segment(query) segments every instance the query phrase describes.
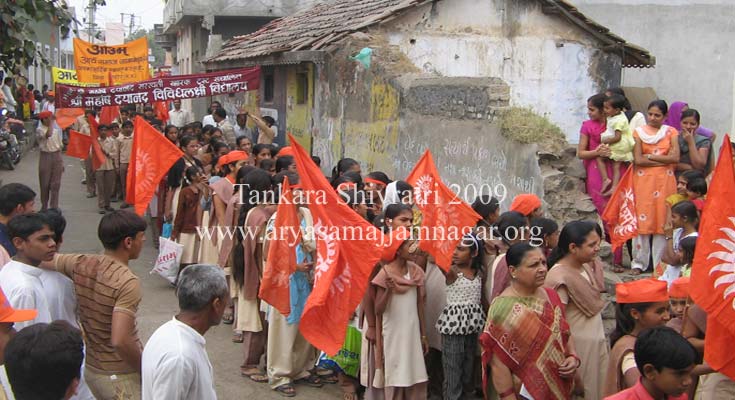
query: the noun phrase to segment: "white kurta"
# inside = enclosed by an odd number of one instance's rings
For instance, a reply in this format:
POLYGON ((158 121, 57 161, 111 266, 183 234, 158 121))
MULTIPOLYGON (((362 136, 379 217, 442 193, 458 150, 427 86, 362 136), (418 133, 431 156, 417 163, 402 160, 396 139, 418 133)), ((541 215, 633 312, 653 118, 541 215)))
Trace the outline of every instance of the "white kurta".
POLYGON ((417 307, 418 287, 413 287, 403 294, 392 293, 388 306, 383 314, 383 334, 385 387, 409 387, 429 380, 425 367, 421 339, 421 333, 417 307))
POLYGON ((36 309, 39 313, 34 320, 15 323, 15 327, 18 331, 28 326, 38 323, 48 323, 52 321, 47 300, 40 277, 43 272, 43 270, 11 259, 0 271, 0 286, 12 307, 18 309, 36 309))
POLYGON ((213 382, 213 370, 205 348, 206 341, 203 336, 189 326, 174 318, 157 329, 146 344, 142 357, 142 400, 187 400, 191 399, 204 400, 217 400, 213 382))

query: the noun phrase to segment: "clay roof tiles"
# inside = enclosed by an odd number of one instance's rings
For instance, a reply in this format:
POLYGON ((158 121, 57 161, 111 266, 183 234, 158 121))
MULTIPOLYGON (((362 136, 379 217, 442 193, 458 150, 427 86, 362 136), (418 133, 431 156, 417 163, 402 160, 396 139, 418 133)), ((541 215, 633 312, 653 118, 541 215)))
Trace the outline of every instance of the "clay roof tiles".
MULTIPOLYGON (((350 34, 390 19, 403 11, 429 2, 429 0, 341 0, 332 4, 320 3, 315 6, 292 15, 274 20, 251 34, 235 37, 226 42, 219 53, 215 56, 204 61, 208 64, 213 64, 252 59, 284 52, 311 50, 322 50, 327 46, 337 42, 350 34)), ((558 15, 584 30, 602 42, 606 51, 623 53, 623 67, 649 67, 655 65, 655 59, 647 50, 627 42, 617 35, 610 33, 609 29, 588 18, 570 3, 566 0, 537 0, 542 6, 544 12, 551 15, 558 15)))

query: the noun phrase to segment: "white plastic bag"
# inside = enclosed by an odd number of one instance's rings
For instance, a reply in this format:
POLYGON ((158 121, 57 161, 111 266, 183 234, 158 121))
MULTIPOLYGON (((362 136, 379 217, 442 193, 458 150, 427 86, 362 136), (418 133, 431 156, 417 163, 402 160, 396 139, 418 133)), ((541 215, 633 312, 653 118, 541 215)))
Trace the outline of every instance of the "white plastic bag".
POLYGON ((184 246, 168 238, 160 237, 159 240, 159 254, 156 260, 154 267, 150 272, 150 274, 157 273, 166 279, 173 285, 176 281, 179 270, 180 261, 182 257, 184 246))

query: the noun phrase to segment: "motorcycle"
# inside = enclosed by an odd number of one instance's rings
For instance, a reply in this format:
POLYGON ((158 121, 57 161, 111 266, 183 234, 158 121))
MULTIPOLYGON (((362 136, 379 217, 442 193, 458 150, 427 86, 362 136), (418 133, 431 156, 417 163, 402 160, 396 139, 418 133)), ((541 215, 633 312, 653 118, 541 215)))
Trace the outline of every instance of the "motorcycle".
POLYGON ((0 113, 0 164, 5 164, 9 170, 14 170, 16 165, 21 161, 21 152, 17 137, 14 132, 17 131, 24 136, 25 130, 21 124, 19 128, 17 123, 11 123, 10 116, 7 109, 3 109, 0 113))

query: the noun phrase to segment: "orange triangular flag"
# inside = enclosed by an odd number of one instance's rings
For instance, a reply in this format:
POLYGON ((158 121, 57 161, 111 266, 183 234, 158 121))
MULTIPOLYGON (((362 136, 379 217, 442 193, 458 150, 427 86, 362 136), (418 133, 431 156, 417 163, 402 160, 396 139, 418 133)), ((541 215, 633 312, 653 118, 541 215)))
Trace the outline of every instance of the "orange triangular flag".
POLYGON ((126 202, 135 206, 136 214, 143 215, 161 179, 169 170, 173 164, 183 156, 181 150, 172 143, 142 118, 139 116, 134 119, 134 133, 126 186, 127 195, 126 202))
POLYGON ((299 325, 301 333, 312 345, 330 355, 335 355, 340 349, 345 339, 348 322, 365 293, 370 275, 380 258, 383 249, 380 243, 385 243, 382 232, 362 218, 343 201, 329 183, 309 155, 293 136, 289 136, 301 182, 306 198, 313 200, 308 205, 314 219, 314 232, 317 245, 317 260, 315 264, 313 289, 306 303, 299 325))
POLYGON ((296 247, 301 239, 301 234, 297 206, 294 202, 293 194, 288 181, 288 177, 285 177, 282 187, 280 199, 275 219, 273 231, 269 235, 267 261, 264 269, 259 292, 259 297, 287 317, 290 313, 290 276, 294 273, 297 262, 296 253, 296 247))
POLYGON ((84 115, 84 108, 58 108, 55 112, 56 122, 60 128, 65 129, 69 127, 75 123, 78 117, 84 115))
POLYGON ((704 359, 712 368, 735 380, 735 353, 723 350, 735 341, 735 256, 735 184, 735 170, 732 159, 732 151, 729 136, 725 135, 718 160, 708 192, 702 215, 691 276, 690 293, 696 304, 708 313, 704 359))
POLYGON ((633 181, 633 172, 634 168, 630 167, 621 178, 602 215, 602 219, 606 224, 608 228, 610 236, 611 244, 614 250, 622 246, 625 242, 638 235, 638 224, 633 181))
POLYGON ((90 148, 92 144, 92 140, 91 136, 78 132, 74 130, 69 130, 69 138, 66 151, 66 155, 72 157, 83 159, 87 159, 89 156, 90 148))
POLYGON ((452 257, 455 248, 461 240, 463 235, 471 230, 482 217, 443 183, 437 170, 430 151, 427 149, 405 181, 414 186, 414 199, 416 205, 422 213, 422 221, 420 239, 420 248, 434 257, 437 265, 446 271, 451 267, 452 257))
POLYGON ((105 163, 106 158, 100 144, 99 139, 98 128, 99 124, 93 116, 88 122, 90 126, 90 135, 93 139, 91 144, 92 148, 92 166, 95 171, 101 167, 101 165, 105 163))
POLYGON ((167 102, 160 101, 153 104, 154 109, 156 118, 160 120, 165 125, 168 121, 170 119, 167 102))

